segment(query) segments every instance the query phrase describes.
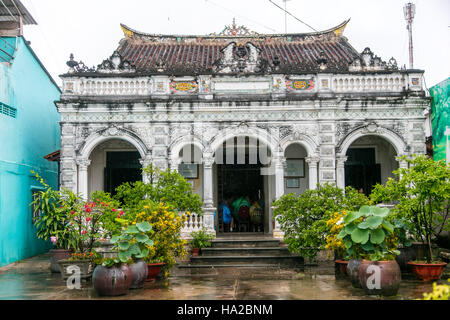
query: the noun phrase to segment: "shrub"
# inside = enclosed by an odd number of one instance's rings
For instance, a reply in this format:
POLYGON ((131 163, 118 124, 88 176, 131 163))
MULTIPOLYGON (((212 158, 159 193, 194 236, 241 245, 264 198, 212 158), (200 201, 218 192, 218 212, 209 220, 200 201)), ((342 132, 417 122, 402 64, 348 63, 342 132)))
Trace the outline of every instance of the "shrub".
POLYGON ((284 233, 284 240, 288 245, 289 250, 300 254, 309 258, 313 258, 317 255, 318 251, 325 248, 326 242, 326 236, 329 229, 326 222, 331 218, 334 213, 344 210, 358 210, 361 205, 369 203, 369 199, 363 194, 358 193, 354 188, 348 187, 344 191, 332 184, 318 184, 316 189, 310 189, 297 196, 291 193, 283 196, 272 204, 275 206, 274 215, 279 221, 281 228, 284 233))
POLYGON ((204 229, 191 233, 192 239, 190 242, 192 248, 204 248, 211 247, 211 240, 215 237, 209 233, 204 229))

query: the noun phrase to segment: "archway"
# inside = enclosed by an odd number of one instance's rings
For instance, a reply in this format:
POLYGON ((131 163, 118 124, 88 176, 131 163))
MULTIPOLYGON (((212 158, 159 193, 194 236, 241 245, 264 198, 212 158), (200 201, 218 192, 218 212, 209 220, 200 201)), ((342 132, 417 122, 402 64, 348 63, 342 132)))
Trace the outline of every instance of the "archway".
POLYGON ((395 158, 398 154, 394 146, 386 139, 380 136, 372 135, 366 135, 356 139, 351 143, 346 152, 345 173, 345 186, 351 186, 369 195, 373 187, 377 183, 385 184, 389 177, 394 177, 391 171, 398 169, 399 164, 395 158))
POLYGON ((142 180, 142 166, 140 162, 141 155, 137 148, 128 141, 118 138, 112 138, 101 142, 95 146, 89 154, 88 181, 88 193, 90 194, 95 191, 100 190, 114 194, 117 187, 123 183, 138 181, 142 180))
POLYGON ((307 149, 301 144, 295 142, 290 144, 285 148, 284 155, 286 162, 284 177, 285 184, 284 187, 284 193, 286 194, 293 193, 297 195, 302 193, 310 188, 309 165, 307 161, 308 157, 307 149))
POLYGON ((268 233, 272 232, 272 227, 270 213, 270 206, 274 196, 275 184, 274 173, 271 169, 272 149, 263 141, 250 135, 243 134, 225 138, 214 150, 213 179, 214 192, 214 202, 219 211, 216 220, 217 232, 237 232, 268 233), (223 211, 224 205, 228 207, 233 217, 233 223, 228 230, 228 224, 223 224, 223 211))

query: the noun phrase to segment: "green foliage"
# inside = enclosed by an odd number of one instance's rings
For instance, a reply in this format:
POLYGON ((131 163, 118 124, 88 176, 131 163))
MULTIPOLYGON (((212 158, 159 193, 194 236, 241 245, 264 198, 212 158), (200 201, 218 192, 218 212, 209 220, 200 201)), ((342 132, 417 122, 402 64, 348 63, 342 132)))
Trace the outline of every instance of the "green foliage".
POLYGON ((91 194, 91 199, 95 200, 96 203, 103 207, 102 214, 100 218, 100 222, 105 232, 105 237, 108 238, 112 237, 114 235, 120 234, 121 230, 121 224, 116 221, 116 218, 120 218, 121 212, 116 208, 120 208, 121 204, 118 200, 112 198, 111 194, 103 191, 96 191, 91 194))
POLYGON ((450 205, 450 167, 443 161, 436 161, 424 155, 414 155, 410 157, 402 156, 399 161, 404 161, 409 164, 409 168, 401 168, 393 172, 396 179, 389 179, 385 186, 377 185, 373 190, 371 197, 374 202, 387 202, 396 203, 394 211, 397 216, 405 219, 405 224, 414 235, 416 239, 428 244, 427 262, 430 262, 432 258, 432 239, 444 231, 450 231, 449 215, 450 205))
POLYGON ((190 184, 175 170, 168 169, 164 171, 150 165, 142 170, 149 178, 149 183, 145 183, 141 181, 123 184, 116 189, 117 193, 115 199, 121 201, 124 207, 131 208, 139 207, 141 201, 145 199, 149 199, 157 203, 162 202, 170 206, 179 211, 189 211, 202 214, 202 202, 199 195, 194 193, 190 184))
POLYGON ((154 242, 149 238, 152 234, 152 227, 150 223, 146 221, 130 224, 128 220, 118 218, 117 221, 123 225, 123 229, 120 235, 116 235, 111 238, 111 243, 115 244, 114 249, 118 251, 118 257, 109 259, 103 262, 103 266, 112 266, 113 264, 126 263, 140 259, 146 259, 149 255, 149 248, 153 246, 154 242))
POLYGON ((400 253, 396 248, 396 243, 389 238, 395 235, 395 226, 390 222, 388 218, 390 211, 388 208, 382 208, 375 206, 370 206, 364 205, 357 211, 348 212, 343 219, 343 227, 337 238, 342 240, 346 249, 349 258, 358 259, 363 258, 373 261, 388 260, 392 260, 400 253))
POLYGON ((32 171, 31 172, 42 185, 46 189, 38 192, 34 199, 30 204, 35 212, 40 210, 41 214, 35 221, 34 223, 37 228, 37 237, 44 240, 48 240, 51 239, 55 247, 61 249, 69 249, 74 246, 71 242, 70 231, 65 227, 70 220, 69 212, 71 208, 77 200, 77 196, 67 189, 63 189, 61 192, 54 190, 47 184, 43 180, 36 172, 32 171))
POLYGON ((344 210, 357 210, 361 205, 369 203, 369 199, 363 194, 358 193, 354 188, 347 187, 344 194, 343 190, 331 184, 318 184, 316 189, 310 189, 297 196, 290 194, 284 195, 278 200, 274 202, 274 215, 279 222, 284 235, 284 240, 291 252, 295 252, 309 258, 314 258, 320 250, 325 248, 327 232, 329 229, 326 222, 330 219, 334 213, 344 210))
POLYGON ((209 233, 204 229, 191 233, 192 238, 190 242, 190 245, 194 248, 204 248, 211 247, 211 240, 215 237, 209 233))

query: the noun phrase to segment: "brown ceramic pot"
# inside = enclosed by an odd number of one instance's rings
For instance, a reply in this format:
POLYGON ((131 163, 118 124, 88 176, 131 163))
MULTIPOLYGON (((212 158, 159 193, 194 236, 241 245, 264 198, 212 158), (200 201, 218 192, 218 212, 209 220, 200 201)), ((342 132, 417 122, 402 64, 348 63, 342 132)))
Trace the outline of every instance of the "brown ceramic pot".
POLYGON ((412 269, 412 270, 418 279, 420 279, 424 281, 429 281, 441 279, 440 278, 444 268, 447 264, 445 262, 433 264, 422 263, 408 262, 408 265, 410 265, 412 269))
POLYGON ((192 256, 198 256, 200 251, 200 248, 192 248, 192 256))
POLYGON ((340 273, 345 276, 347 276, 347 266, 349 261, 341 260, 335 260, 335 262, 339 267, 340 273))
POLYGON ((162 267, 164 264, 163 262, 159 263, 155 263, 147 264, 147 266, 148 272, 146 281, 151 281, 155 280, 157 276, 160 272, 162 267))
POLYGON ((60 269, 58 263, 59 260, 67 259, 71 257, 72 250, 60 249, 52 249, 48 252, 50 252, 50 268, 51 272, 55 273, 59 273, 60 269))
POLYGON ((132 274, 132 278, 131 282, 130 289, 138 289, 143 287, 144 283, 147 278, 148 272, 147 263, 143 260, 141 259, 129 265, 132 274))
POLYGON ((397 294, 401 280, 401 271, 399 265, 395 260, 385 261, 376 261, 362 260, 359 270, 359 278, 361 286, 368 295, 375 295, 392 296, 397 294))
POLYGON ((94 270, 92 277, 93 286, 99 295, 106 296, 114 296, 123 295, 127 293, 130 287, 132 278, 132 274, 130 268, 125 263, 120 265, 115 265, 108 268, 104 266, 98 265, 94 270))
POLYGON ((360 259, 350 259, 347 266, 347 273, 350 279, 352 286, 356 288, 361 288, 361 285, 359 279, 359 273, 358 275, 360 265, 362 260, 360 259))

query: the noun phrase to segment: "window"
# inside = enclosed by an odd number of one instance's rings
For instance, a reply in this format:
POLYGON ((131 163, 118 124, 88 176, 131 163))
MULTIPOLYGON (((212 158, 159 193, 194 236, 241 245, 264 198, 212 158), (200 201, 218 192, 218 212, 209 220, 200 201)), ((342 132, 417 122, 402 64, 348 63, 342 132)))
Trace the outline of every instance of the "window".
POLYGON ((12 107, 0 102, 0 113, 11 117, 16 118, 17 113, 17 109, 13 107, 12 107))

